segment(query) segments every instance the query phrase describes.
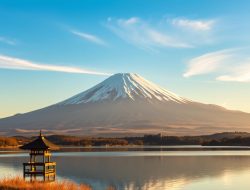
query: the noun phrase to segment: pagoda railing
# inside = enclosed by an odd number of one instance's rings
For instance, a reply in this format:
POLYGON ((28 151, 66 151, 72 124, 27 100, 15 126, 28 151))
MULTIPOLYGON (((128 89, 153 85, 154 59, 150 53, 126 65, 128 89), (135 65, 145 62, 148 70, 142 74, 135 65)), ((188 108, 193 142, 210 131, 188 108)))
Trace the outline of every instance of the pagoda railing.
POLYGON ((23 163, 23 171, 24 177, 25 179, 26 175, 28 176, 43 176, 45 180, 45 178, 50 176, 54 176, 53 180, 55 179, 56 171, 56 162, 29 162, 27 163, 23 163))

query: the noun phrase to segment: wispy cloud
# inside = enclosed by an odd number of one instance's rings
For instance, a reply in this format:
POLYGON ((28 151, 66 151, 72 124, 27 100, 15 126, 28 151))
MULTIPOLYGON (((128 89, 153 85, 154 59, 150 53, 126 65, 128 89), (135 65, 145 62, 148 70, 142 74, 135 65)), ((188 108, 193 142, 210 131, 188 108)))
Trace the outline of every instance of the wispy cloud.
POLYGON ((247 61, 249 62, 235 67, 233 68, 232 72, 231 72, 227 74, 223 75, 217 77, 216 80, 222 81, 233 82, 250 82, 250 61, 247 61))
POLYGON ((0 42, 5 43, 9 45, 16 45, 16 42, 15 41, 2 36, 0 36, 0 42))
POLYGON ((183 18, 176 18, 171 20, 171 23, 176 26, 185 28, 195 30, 202 31, 211 30, 215 23, 215 20, 194 20, 183 18))
POLYGON ((212 41, 211 38, 212 38, 210 34, 214 26, 215 20, 196 20, 173 18, 175 19, 168 19, 167 23, 164 17, 164 22, 161 20, 155 23, 147 21, 137 17, 132 17, 127 19, 122 19, 108 18, 106 25, 112 32, 125 41, 140 48, 148 50, 155 50, 158 48, 189 48, 194 47, 201 44, 207 43, 212 41))
POLYGON ((101 39, 98 37, 92 34, 87 33, 83 32, 75 31, 76 30, 71 30, 71 33, 79 37, 84 40, 100 45, 106 45, 106 42, 101 39))
POLYGON ((226 50, 218 51, 210 53, 207 53, 203 55, 196 57, 192 59, 188 62, 188 66, 187 71, 182 75, 185 77, 192 77, 190 76, 205 74, 213 72, 217 70, 232 56, 231 53, 234 50, 230 49, 228 49, 226 50))
POLYGON ((210 74, 208 73, 215 74, 216 72, 216 80, 220 81, 233 82, 250 82, 250 56, 248 55, 249 49, 250 48, 237 48, 233 49, 227 49, 210 53, 208 53, 192 59, 188 62, 188 66, 187 71, 182 75, 185 77, 189 77, 197 75, 210 74))
POLYGON ((7 69, 11 69, 28 70, 32 70, 51 71, 57 72, 74 73, 86 74, 101 75, 109 75, 111 74, 101 72, 88 70, 80 68, 74 67, 64 66, 52 65, 36 63, 30 61, 17 58, 13 57, 6 56, 4 55, 0 55, 0 68, 7 69))
POLYGON ((115 34, 119 37, 127 42, 136 46, 140 48, 149 50, 153 50, 158 47, 163 47, 184 48, 189 48, 192 46, 191 45, 178 39, 173 36, 169 35, 166 31, 162 31, 151 26, 146 22, 139 18, 135 17, 132 17, 128 19, 118 19, 108 18, 108 21, 106 26, 115 34))

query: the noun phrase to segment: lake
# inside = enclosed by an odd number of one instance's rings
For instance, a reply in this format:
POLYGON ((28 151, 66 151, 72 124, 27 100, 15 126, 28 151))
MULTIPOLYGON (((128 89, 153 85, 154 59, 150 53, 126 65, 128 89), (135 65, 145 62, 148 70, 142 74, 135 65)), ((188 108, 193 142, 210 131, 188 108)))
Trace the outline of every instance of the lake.
MULTIPOLYGON (((150 147, 136 148, 132 147, 126 148, 112 148, 108 149, 104 147, 98 148, 69 148, 61 150, 61 152, 54 152, 52 157, 57 163, 57 177, 59 180, 64 179, 69 179, 79 183, 86 183, 92 186, 94 190, 105 190, 108 186, 112 186, 119 190, 213 190, 217 189, 222 190, 236 190, 234 189, 246 190, 250 190, 250 151, 248 147, 216 147, 218 148, 191 146, 176 146, 166 147, 150 147)), ((0 151, 0 177, 22 175, 22 163, 28 161, 28 153, 26 152, 8 150, 0 151)))

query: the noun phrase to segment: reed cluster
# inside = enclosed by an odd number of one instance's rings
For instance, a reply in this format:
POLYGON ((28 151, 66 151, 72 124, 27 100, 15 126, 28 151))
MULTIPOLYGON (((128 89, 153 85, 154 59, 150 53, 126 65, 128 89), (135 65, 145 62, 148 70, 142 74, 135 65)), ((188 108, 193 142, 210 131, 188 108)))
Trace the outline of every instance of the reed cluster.
POLYGON ((13 178, 4 178, 0 180, 0 189, 3 190, 91 190, 93 189, 89 186, 84 184, 77 184, 73 182, 65 180, 63 181, 59 181, 47 183, 35 181, 36 182, 28 182, 23 180, 23 178, 19 177, 15 177, 13 178))

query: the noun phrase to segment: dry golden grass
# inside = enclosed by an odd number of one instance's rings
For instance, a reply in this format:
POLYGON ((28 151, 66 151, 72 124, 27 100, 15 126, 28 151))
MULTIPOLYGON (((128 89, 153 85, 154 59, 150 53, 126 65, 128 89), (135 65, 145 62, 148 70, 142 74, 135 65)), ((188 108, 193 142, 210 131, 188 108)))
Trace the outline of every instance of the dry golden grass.
POLYGON ((13 178, 5 178, 1 180, 0 181, 0 190, 91 190, 91 189, 88 185, 82 184, 78 184, 68 181, 62 181, 46 183, 40 182, 29 182, 25 181, 20 177, 15 177, 13 178))

